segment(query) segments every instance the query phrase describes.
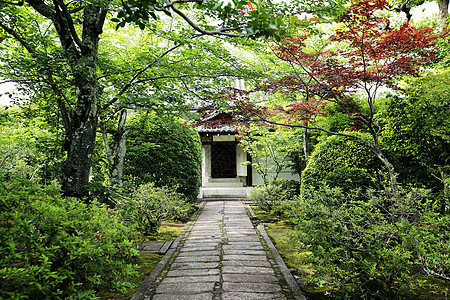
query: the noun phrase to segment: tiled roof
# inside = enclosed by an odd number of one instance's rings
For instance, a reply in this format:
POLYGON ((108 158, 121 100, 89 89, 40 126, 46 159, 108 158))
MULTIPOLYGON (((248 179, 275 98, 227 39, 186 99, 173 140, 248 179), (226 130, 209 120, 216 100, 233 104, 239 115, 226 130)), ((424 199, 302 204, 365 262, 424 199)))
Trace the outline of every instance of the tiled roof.
POLYGON ((210 126, 200 125, 195 127, 198 132, 201 133, 222 133, 220 132, 227 133, 235 133, 239 130, 236 127, 228 125, 218 125, 210 126))

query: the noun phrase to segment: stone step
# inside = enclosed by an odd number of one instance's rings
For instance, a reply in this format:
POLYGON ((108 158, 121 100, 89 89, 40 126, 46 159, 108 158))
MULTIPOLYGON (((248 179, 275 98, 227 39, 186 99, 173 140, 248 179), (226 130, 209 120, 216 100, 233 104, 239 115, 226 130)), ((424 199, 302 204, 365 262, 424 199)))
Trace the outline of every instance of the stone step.
POLYGON ((243 187, 243 183, 239 181, 240 182, 210 182, 206 183, 206 187, 213 187, 224 188, 231 187, 229 188, 236 187, 243 187))
POLYGON ((216 188, 226 188, 245 187, 239 178, 210 178, 208 182, 207 182, 205 186, 207 187, 216 188))
POLYGON ((250 193, 251 188, 243 187, 226 188, 222 187, 202 187, 202 193, 203 199, 220 198, 224 198, 231 199, 229 198, 243 199, 247 198, 247 197, 250 193))
POLYGON ((209 178, 208 182, 213 183, 230 183, 241 182, 241 179, 237 178, 209 178))

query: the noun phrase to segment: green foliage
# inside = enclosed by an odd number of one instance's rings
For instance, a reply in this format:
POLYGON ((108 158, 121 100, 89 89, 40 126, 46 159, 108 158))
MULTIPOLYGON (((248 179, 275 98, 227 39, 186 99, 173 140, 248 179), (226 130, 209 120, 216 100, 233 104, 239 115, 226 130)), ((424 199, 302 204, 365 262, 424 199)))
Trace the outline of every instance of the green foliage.
MULTIPOLYGON (((411 82, 408 95, 401 99, 397 96, 391 96, 389 106, 383 114, 383 142, 392 154, 400 176, 400 180, 441 191, 450 188, 445 184, 449 177, 450 171, 450 134, 448 129, 450 125, 450 70, 436 75, 429 75, 411 82)), ((447 200, 449 196, 447 191, 447 200)))
POLYGON ((47 125, 40 118, 26 119, 20 110, 16 108, 5 109, 0 106, 0 174, 10 177, 25 177, 35 182, 44 183, 55 180, 59 177, 61 165, 63 157, 59 148, 59 141, 58 136, 49 130, 47 125))
POLYGON ((175 117, 171 116, 159 116, 150 112, 149 114, 141 114, 131 118, 127 125, 127 134, 128 138, 127 149, 127 153, 125 161, 124 174, 132 177, 135 182, 139 184, 151 182, 157 187, 177 187, 177 192, 184 194, 189 201, 194 202, 198 195, 201 182, 201 145, 199 135, 194 129, 183 126, 182 121, 175 117))
POLYGON ((305 191, 291 208, 293 215, 292 221, 296 224, 296 234, 292 235, 291 242, 296 243, 298 247, 309 249, 311 253, 303 255, 303 259, 312 264, 315 271, 310 280, 326 282, 338 289, 336 293, 338 297, 358 296, 373 299, 393 299, 409 291, 418 273, 429 268, 432 273, 448 276, 449 269, 448 258, 449 252, 448 229, 448 216, 436 215, 423 200, 423 192, 416 190, 402 191, 394 196, 390 190, 373 192, 369 190, 364 196, 364 200, 354 200, 362 197, 355 191, 347 193, 338 188, 323 187, 323 188, 305 191))
POLYGON ((28 180, 16 179, 7 181, 0 177, 0 279, 0 298, 17 299, 72 298, 93 298, 96 292, 102 290, 122 290, 127 287, 135 272, 134 262, 137 252, 129 239, 131 232, 106 206, 94 202, 88 206, 78 199, 60 197, 60 190, 54 187, 34 185, 28 180))
POLYGON ((168 187, 156 187, 154 183, 148 183, 140 186, 132 193, 130 198, 123 198, 116 206, 117 212, 136 230, 137 238, 145 238, 157 234, 159 226, 161 225, 161 220, 175 220, 173 221, 185 220, 190 217, 194 210, 193 204, 187 202, 185 196, 176 192, 176 187, 166 188, 168 187))
POLYGON ((280 179, 282 180, 272 181, 266 185, 254 187, 251 192, 250 199, 260 208, 268 212, 274 213, 280 216, 283 215, 288 215, 289 211, 288 207, 290 205, 289 201, 293 199, 296 196, 300 194, 300 183, 294 180, 284 180, 280 179))
POLYGON ((300 157, 298 151, 301 140, 299 133, 291 129, 285 129, 279 128, 274 131, 266 127, 259 126, 251 128, 248 132, 242 133, 239 142, 245 151, 250 154, 252 158, 252 162, 246 162, 252 165, 263 179, 266 186, 270 180, 277 180, 279 173, 293 163, 291 162, 292 156, 300 157))
MULTIPOLYGON (((381 168, 379 160, 368 146, 361 141, 353 138, 338 136, 330 136, 325 140, 316 145, 315 150, 311 156, 307 166, 302 174, 302 186, 306 188, 318 188, 324 183, 334 187, 341 187, 346 189, 350 189, 358 187, 366 188, 372 185, 376 178, 377 171, 381 168)), ((359 133, 352 133, 352 135, 367 136, 366 134, 359 133)))

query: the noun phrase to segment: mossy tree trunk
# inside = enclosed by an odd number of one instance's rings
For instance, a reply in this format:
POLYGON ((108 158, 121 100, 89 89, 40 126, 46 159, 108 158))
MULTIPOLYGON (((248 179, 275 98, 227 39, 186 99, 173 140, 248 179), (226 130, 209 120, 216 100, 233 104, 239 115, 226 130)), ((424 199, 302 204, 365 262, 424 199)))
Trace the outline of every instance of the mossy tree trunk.
POLYGON ((93 5, 86 5, 83 10, 81 39, 77 34, 72 19, 64 4, 55 3, 54 7, 46 6, 39 2, 29 2, 40 13, 52 20, 60 40, 61 45, 72 70, 77 102, 69 113, 66 107, 62 107, 62 114, 68 116, 69 121, 65 128, 66 136, 64 148, 67 152, 67 157, 65 162, 62 188, 65 194, 69 196, 81 197, 87 194, 86 187, 89 182, 89 178, 97 128, 99 99, 97 89, 97 64, 99 39, 107 12, 99 6, 93 5))

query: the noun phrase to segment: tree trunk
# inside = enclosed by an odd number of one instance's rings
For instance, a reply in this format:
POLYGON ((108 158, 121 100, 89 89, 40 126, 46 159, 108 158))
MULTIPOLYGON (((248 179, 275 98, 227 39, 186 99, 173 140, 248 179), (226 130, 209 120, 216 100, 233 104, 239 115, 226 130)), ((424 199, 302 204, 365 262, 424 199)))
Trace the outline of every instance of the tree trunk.
POLYGON ((303 129, 303 144, 304 160, 305 168, 307 164, 309 159, 310 154, 309 147, 309 136, 308 129, 307 127, 303 129))
POLYGON ((122 184, 123 173, 124 161, 126 153, 126 138, 125 125, 127 114, 127 110, 123 109, 120 114, 119 118, 117 131, 115 137, 114 151, 113 162, 113 178, 115 178, 119 184, 122 184))
POLYGON ((83 72, 75 76, 78 100, 71 116, 71 130, 67 135, 66 143, 67 157, 64 170, 64 178, 62 186, 64 193, 68 196, 80 197, 86 195, 86 187, 89 182, 89 173, 92 163, 92 156, 95 144, 98 114, 98 98, 97 91, 96 64, 94 56, 81 60, 79 65, 83 72))
POLYGON ((448 12, 449 0, 439 0, 439 14, 441 26, 442 30, 445 30, 447 26, 446 19, 447 21, 448 12))
MULTIPOLYGON (((82 40, 83 44, 79 52, 80 54, 74 62, 72 66, 76 90, 77 102, 71 114, 71 124, 69 132, 67 132, 65 148, 67 151, 67 158, 65 164, 62 188, 66 196, 82 197, 87 195, 87 187, 89 183, 89 173, 92 163, 92 156, 95 144, 96 132, 98 120, 98 110, 99 102, 97 90, 97 67, 98 47, 99 37, 103 23, 104 15, 99 6, 89 5, 84 8, 82 40)), ((61 39, 65 38, 60 36, 61 39)))
POLYGON ((102 134, 103 143, 104 145, 105 157, 107 164, 108 173, 107 177, 108 183, 110 186, 112 183, 112 167, 114 164, 112 151, 109 143, 108 136, 104 122, 100 122, 99 125, 100 130, 102 134))
POLYGON ((393 165, 386 156, 385 156, 380 147, 378 134, 374 127, 372 122, 368 122, 369 131, 373 139, 373 143, 368 143, 368 144, 372 149, 377 157, 378 157, 385 167, 388 173, 389 178, 392 191, 394 195, 398 195, 399 189, 397 179, 395 173, 394 167, 393 165))

